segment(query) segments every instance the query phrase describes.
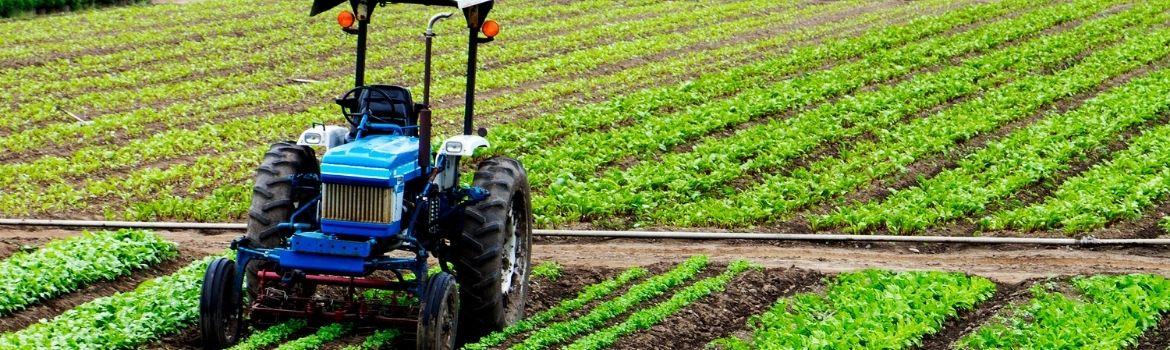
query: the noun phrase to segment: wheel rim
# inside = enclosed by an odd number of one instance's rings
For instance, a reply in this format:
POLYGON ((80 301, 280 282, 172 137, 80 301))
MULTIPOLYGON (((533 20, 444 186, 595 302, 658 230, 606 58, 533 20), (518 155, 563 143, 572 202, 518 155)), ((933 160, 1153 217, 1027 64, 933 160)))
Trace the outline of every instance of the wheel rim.
MULTIPOLYGON (((237 331, 240 327, 242 315, 242 308, 240 307, 241 287, 232 288, 229 282, 229 289, 226 294, 229 295, 229 299, 225 301, 226 305, 226 309, 222 311, 223 317, 222 321, 225 326, 223 330, 223 339, 227 340, 229 344, 235 343, 239 334, 237 331)), ((235 281, 233 276, 229 281, 235 281)))
POLYGON ((524 291, 525 278, 528 269, 527 246, 524 238, 528 229, 528 218, 523 210, 517 211, 518 207, 523 208, 524 203, 519 201, 510 206, 504 230, 505 237, 503 242, 501 256, 501 292, 503 301, 505 321, 509 323, 519 320, 523 315, 524 291))
POLYGON ((501 291, 506 298, 512 291, 513 287, 513 282, 519 269, 517 226, 514 209, 509 211, 507 221, 505 224, 504 240, 502 248, 501 261, 501 291))
POLYGON ((443 342, 439 348, 448 349, 452 347, 455 341, 455 328, 456 316, 458 312, 458 299, 453 286, 448 291, 443 307, 444 309, 439 320, 440 335, 443 342))

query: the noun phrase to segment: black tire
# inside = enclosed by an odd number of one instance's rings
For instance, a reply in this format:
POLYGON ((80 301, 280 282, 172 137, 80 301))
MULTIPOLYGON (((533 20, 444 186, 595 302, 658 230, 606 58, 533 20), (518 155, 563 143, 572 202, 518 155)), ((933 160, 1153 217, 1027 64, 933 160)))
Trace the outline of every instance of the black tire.
MULTIPOLYGON (((293 231, 278 228, 278 224, 289 221, 293 213, 317 197, 320 192, 319 185, 294 187, 291 177, 300 174, 319 174, 319 164, 313 150, 307 146, 301 146, 288 141, 273 144, 256 170, 255 174, 252 201, 248 212, 247 229, 247 236, 255 248, 273 248, 281 246, 292 235, 293 231)), ((256 274, 266 263, 257 261, 249 263, 246 270, 249 296, 254 300, 261 290, 256 274)), ((316 225, 316 210, 309 208, 296 219, 300 222, 316 225)), ((312 295, 312 286, 301 286, 303 295, 312 295)))
POLYGON ((214 260, 209 264, 204 276, 200 301, 200 325, 203 345, 204 349, 213 350, 223 349, 231 346, 239 341, 242 328, 242 286, 236 283, 236 266, 235 262, 226 258, 219 258, 214 260))
POLYGON ((444 350, 455 349, 455 339, 458 328, 458 316, 460 297, 454 278, 443 271, 426 279, 422 299, 422 307, 417 330, 416 350, 444 350))
POLYGON ((529 277, 532 222, 530 190, 525 170, 517 160, 501 157, 481 161, 475 174, 473 185, 490 191, 485 200, 466 208, 461 232, 454 245, 455 254, 452 258, 460 287, 461 303, 459 344, 473 342, 483 336, 503 328, 523 318, 529 277))

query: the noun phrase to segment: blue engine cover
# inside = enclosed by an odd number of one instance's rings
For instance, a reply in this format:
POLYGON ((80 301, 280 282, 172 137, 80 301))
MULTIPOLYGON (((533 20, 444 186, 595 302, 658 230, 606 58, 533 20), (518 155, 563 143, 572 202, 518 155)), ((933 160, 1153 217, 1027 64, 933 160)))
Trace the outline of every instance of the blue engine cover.
POLYGON ((396 186, 395 179, 401 176, 403 181, 408 181, 420 175, 421 172, 417 164, 418 150, 418 139, 414 137, 394 135, 371 135, 340 146, 329 149, 321 160, 322 182, 385 187, 396 186))
MULTIPOLYGON (((418 139, 414 137, 394 135, 370 135, 338 147, 330 148, 322 158, 321 165, 321 181, 326 184, 335 184, 387 188, 392 188, 395 196, 393 210, 401 214, 404 187, 404 183, 422 175, 417 163, 418 151, 418 139)), ((400 234, 403 224, 400 218, 390 223, 363 222, 332 220, 326 217, 321 217, 321 228, 324 233, 355 237, 386 238, 400 234)))

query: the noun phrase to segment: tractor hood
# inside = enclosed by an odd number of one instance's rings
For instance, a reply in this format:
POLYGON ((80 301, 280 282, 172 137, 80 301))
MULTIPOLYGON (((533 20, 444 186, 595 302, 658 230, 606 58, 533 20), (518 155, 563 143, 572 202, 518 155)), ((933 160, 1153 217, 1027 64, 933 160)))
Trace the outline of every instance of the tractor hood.
POLYGON ((373 135, 339 146, 330 148, 323 157, 321 163, 322 182, 359 182, 369 185, 386 187, 395 185, 395 179, 401 177, 404 182, 419 176, 420 172, 417 164, 418 150, 418 139, 414 137, 394 135, 373 135))

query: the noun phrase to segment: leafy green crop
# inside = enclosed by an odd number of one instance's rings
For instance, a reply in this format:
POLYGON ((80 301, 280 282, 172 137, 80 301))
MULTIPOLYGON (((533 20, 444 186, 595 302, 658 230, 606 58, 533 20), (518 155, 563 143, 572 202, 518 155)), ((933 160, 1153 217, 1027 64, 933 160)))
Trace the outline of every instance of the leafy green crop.
MULTIPOLYGON (((121 349, 137 347, 161 336, 194 325, 199 315, 198 308, 202 279, 208 263, 219 256, 211 256, 191 264, 170 275, 156 278, 142 283, 133 291, 96 299, 69 310, 50 320, 46 320, 16 332, 0 334, 0 344, 4 344, 6 349, 19 349, 24 350, 65 348, 88 349, 121 349)), ((234 256, 225 252, 224 256, 234 256)))
POLYGON ((554 281, 560 277, 562 273, 562 267, 557 261, 549 260, 537 265, 532 268, 532 277, 544 278, 551 281, 554 281))
POLYGON ((366 338, 361 344, 347 346, 341 349, 343 350, 377 350, 381 348, 392 341, 400 335, 400 331, 393 329, 389 329, 385 330, 378 330, 366 338))
POLYGON ((0 262, 0 316, 25 308, 34 303, 68 293, 88 284, 103 280, 112 280, 177 256, 176 245, 151 232, 138 230, 120 230, 114 231, 86 232, 78 236, 52 241, 36 251, 16 254, 0 262))
POLYGON ((959 309, 969 309, 992 296, 996 289, 996 285, 987 279, 956 273, 932 272, 908 272, 896 273, 878 270, 866 270, 838 275, 823 294, 806 293, 779 300, 768 312, 753 317, 748 321, 753 333, 748 340, 731 337, 715 340, 713 345, 731 349, 901 349, 919 345, 923 336, 937 332, 947 318, 956 316, 959 309))
POLYGON ((463 350, 483 350, 499 345, 509 338, 518 335, 534 330, 548 322, 582 308, 595 300, 607 297, 620 288, 637 279, 644 277, 648 272, 642 268, 636 267, 625 271, 615 278, 591 285, 579 292, 575 298, 562 301, 556 306, 519 321, 501 331, 492 333, 482 338, 476 343, 464 345, 463 350))
POLYGON ((272 326, 266 329, 252 334, 245 340, 228 349, 229 350, 258 350, 265 349, 288 338, 293 334, 306 326, 306 321, 302 319, 296 319, 272 326))
POLYGON ((1074 278, 1071 283, 1082 296, 1074 297, 1051 290, 1057 283, 1041 283, 1033 288, 1033 298, 1025 304, 1010 308, 991 322, 984 325, 958 342, 959 349, 1096 349, 1103 350, 1132 348, 1143 332, 1156 326, 1162 314, 1170 311, 1170 280, 1154 275, 1121 275, 1117 276, 1099 276, 1074 278))
POLYGON ((282 344, 275 349, 278 350, 308 350, 319 349, 324 345, 337 339, 348 333, 352 330, 352 325, 347 323, 335 323, 321 327, 313 334, 282 344))

